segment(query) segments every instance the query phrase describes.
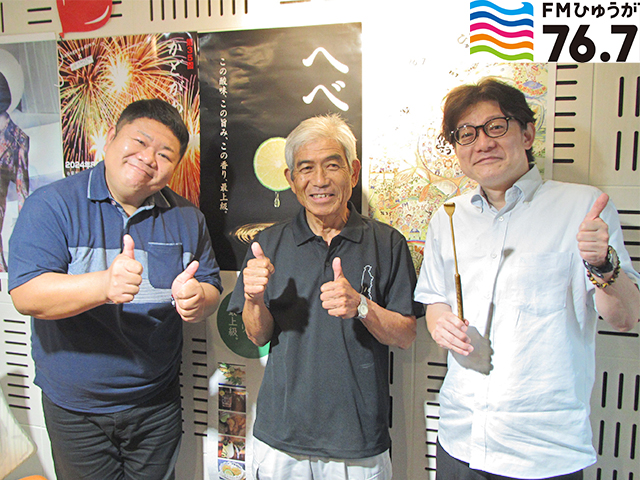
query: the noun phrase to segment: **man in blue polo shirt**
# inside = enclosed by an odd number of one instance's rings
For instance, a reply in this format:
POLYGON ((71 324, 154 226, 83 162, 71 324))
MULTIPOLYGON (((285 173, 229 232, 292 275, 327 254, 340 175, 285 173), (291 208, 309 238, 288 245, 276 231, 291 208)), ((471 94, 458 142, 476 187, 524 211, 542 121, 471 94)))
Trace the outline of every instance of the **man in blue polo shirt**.
POLYGON ((42 388, 44 413, 58 479, 172 479, 181 437, 181 408, 178 376, 181 358, 182 321, 198 322, 214 312, 222 290, 218 268, 203 215, 196 207, 166 187, 187 146, 190 136, 178 112, 165 101, 150 99, 130 103, 108 135, 104 161, 91 169, 36 190, 25 203, 10 240, 10 293, 17 311, 32 316, 32 352, 36 367, 36 384, 42 388))
POLYGON ((248 336, 257 346, 271 342, 269 358, 258 398, 253 447, 253 475, 262 480, 339 480, 372 478, 387 480, 391 478, 389 423, 388 345, 408 348, 416 336, 416 316, 420 316, 420 306, 411 300, 417 277, 405 238, 393 228, 359 214, 349 200, 360 170, 355 137, 344 121, 336 114, 306 119, 288 136, 285 149, 287 163, 286 178, 302 207, 298 215, 288 222, 274 226, 260 233, 247 255, 244 268, 231 298, 229 311, 241 312, 248 336))

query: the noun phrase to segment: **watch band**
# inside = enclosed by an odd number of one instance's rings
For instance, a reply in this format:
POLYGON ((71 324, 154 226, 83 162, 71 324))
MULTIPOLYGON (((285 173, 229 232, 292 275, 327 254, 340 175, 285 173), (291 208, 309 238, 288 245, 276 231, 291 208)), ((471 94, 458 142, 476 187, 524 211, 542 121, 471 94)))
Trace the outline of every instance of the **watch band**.
POLYGON ((363 319, 367 316, 368 312, 368 305, 367 298, 362 294, 360 294, 360 302, 357 308, 357 314, 355 318, 359 320, 363 319))
POLYGON ((612 246, 608 246, 608 252, 605 263, 599 267, 594 266, 583 260, 585 267, 590 274, 597 277, 603 279, 605 275, 609 274, 615 270, 619 267, 619 259, 615 250, 612 246))

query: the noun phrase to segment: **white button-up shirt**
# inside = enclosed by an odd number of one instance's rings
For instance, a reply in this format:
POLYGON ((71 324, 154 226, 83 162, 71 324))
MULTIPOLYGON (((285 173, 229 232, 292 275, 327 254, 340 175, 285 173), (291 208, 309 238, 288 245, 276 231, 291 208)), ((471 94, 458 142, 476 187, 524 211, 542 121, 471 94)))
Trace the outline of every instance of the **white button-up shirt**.
MULTIPOLYGON (((449 454, 477 469, 500 475, 522 478, 540 478, 572 473, 596 462, 589 419, 590 397, 595 375, 595 339, 597 315, 594 300, 594 287, 587 278, 575 238, 580 224, 601 192, 594 187, 542 180, 537 168, 532 168, 506 192, 506 204, 499 212, 487 202, 479 190, 456 198, 453 218, 459 271, 462 285, 464 314, 471 327, 490 340, 493 351, 491 359, 492 369, 488 375, 462 366, 457 360, 460 356, 449 353, 447 374, 440 393, 439 442, 449 454)), ((456 312, 455 270, 449 217, 441 207, 433 217, 427 232, 423 261, 414 299, 425 304, 446 303, 456 312)), ((615 207, 609 202, 600 217, 609 225, 610 243, 617 251, 623 269, 637 284, 640 280, 624 247, 621 229, 615 207)))

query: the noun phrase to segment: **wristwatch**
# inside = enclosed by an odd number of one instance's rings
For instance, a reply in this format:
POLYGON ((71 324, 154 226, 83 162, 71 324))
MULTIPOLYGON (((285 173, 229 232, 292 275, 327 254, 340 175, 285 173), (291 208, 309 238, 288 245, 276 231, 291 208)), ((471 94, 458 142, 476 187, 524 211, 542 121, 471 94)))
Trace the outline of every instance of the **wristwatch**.
POLYGON ((608 246, 608 254, 605 262, 602 266, 598 267, 594 266, 583 260, 583 262, 588 272, 597 277, 603 279, 605 275, 610 273, 614 271, 619 265, 619 259, 615 250, 612 246, 608 246))
POLYGON ((363 319, 367 316, 368 312, 368 307, 367 298, 362 294, 360 294, 360 302, 357 309, 357 314, 355 318, 359 320, 363 319))

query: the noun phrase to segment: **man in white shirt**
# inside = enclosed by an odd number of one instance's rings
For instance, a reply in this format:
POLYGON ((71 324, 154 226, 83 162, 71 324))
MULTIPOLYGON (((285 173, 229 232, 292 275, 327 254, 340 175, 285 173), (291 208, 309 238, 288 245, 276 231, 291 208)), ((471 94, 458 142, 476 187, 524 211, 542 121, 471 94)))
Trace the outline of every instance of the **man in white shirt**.
POLYGON ((493 79, 483 79, 479 84, 460 86, 449 93, 444 104, 443 135, 453 145, 464 173, 479 184, 476 190, 453 200, 457 262, 464 294, 464 316, 457 311, 454 254, 449 216, 442 208, 433 216, 427 233, 424 258, 414 299, 427 305, 427 327, 437 344, 449 350, 448 372, 441 390, 437 462, 439 480, 563 478, 582 479, 582 470, 596 461, 589 420, 589 401, 595 373, 595 334, 598 315, 618 330, 627 331, 637 324, 640 310, 639 274, 634 271, 624 245, 617 213, 607 196, 594 187, 542 180, 530 151, 535 137, 534 116, 521 91, 493 79))

